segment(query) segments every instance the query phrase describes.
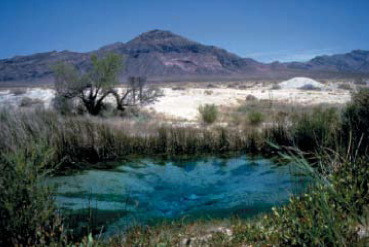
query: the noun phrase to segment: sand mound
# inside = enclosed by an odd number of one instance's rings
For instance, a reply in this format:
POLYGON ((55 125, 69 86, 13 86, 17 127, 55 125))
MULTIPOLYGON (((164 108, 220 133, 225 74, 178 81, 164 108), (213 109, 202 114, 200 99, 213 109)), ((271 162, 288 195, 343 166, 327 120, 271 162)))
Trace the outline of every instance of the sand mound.
POLYGON ((325 87, 325 85, 321 83, 310 78, 300 77, 296 77, 289 80, 285 81, 284 81, 278 84, 279 85, 281 89, 292 89, 309 88, 307 87, 315 88, 319 88, 321 89, 325 87))

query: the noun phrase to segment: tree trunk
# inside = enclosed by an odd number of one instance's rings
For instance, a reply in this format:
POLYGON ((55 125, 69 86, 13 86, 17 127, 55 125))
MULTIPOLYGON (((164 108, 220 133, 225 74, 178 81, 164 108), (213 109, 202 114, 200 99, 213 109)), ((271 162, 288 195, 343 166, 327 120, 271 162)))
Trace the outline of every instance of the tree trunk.
POLYGON ((87 110, 89 113, 90 114, 95 116, 99 115, 102 109, 103 104, 101 103, 103 102, 88 101, 86 103, 85 101, 85 106, 87 110))

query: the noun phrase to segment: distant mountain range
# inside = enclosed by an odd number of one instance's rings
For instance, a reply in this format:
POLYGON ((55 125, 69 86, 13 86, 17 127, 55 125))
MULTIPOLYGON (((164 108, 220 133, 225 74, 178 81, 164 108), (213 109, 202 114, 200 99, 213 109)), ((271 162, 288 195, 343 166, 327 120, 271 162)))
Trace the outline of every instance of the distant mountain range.
POLYGON ((0 84, 30 83, 49 83, 53 82, 52 65, 59 61, 65 61, 73 64, 82 70, 86 70, 90 65, 90 54, 97 53, 100 57, 109 52, 114 52, 125 56, 126 65, 121 77, 136 75, 146 76, 151 80, 164 80, 168 81, 187 80, 261 79, 282 79, 294 76, 308 76, 316 78, 336 78, 360 76, 369 76, 369 51, 357 50, 344 54, 328 56, 319 56, 307 62, 295 62, 283 63, 279 62, 267 63, 262 63, 250 58, 243 58, 218 47, 204 45, 180 36, 168 31, 154 30, 142 34, 127 43, 116 43, 102 47, 98 50, 86 53, 81 53, 66 51, 58 52, 54 51, 26 56, 18 56, 8 59, 0 60, 0 84))

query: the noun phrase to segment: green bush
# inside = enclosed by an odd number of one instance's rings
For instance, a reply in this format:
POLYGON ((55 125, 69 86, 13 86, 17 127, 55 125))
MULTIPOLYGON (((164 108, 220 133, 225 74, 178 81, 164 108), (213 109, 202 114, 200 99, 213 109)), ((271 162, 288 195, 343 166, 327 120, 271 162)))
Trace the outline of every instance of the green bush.
POLYGON ((248 123, 253 126, 257 126, 261 124, 264 120, 264 115, 260 112, 254 111, 252 111, 248 113, 248 123))
POLYGON ((334 148, 337 140, 337 135, 339 127, 339 116, 335 108, 329 108, 325 109, 321 107, 318 107, 313 109, 312 113, 306 113, 299 116, 293 125, 292 129, 293 133, 293 138, 297 147, 303 151, 308 152, 315 152, 320 151, 325 148, 334 148))
POLYGON ((351 102, 347 105, 343 112, 342 117, 342 134, 345 147, 351 147, 350 151, 357 152, 360 154, 368 154, 369 140, 369 88, 363 88, 358 91, 353 93, 351 102))
POLYGON ((39 106, 43 106, 44 102, 43 101, 39 99, 35 99, 28 97, 23 97, 20 102, 19 105, 19 107, 26 107, 39 106))
POLYGON ((45 165, 44 161, 47 156, 44 151, 35 148, 31 150, 20 150, 10 155, 2 156, 0 159, 0 223, 0 246, 25 246, 42 245, 47 246, 49 242, 59 241, 62 235, 62 226, 60 218, 56 214, 53 200, 51 196, 51 190, 41 185, 40 180, 45 172, 45 165))
POLYGON ((14 95, 15 96, 23 95, 27 93, 27 89, 25 88, 14 88, 10 90, 10 93, 14 95))
POLYGON ((216 105, 212 104, 205 104, 204 106, 200 106, 198 109, 202 119, 205 123, 210 124, 214 123, 217 119, 219 114, 218 108, 216 105))
POLYGON ((75 113, 75 107, 73 103, 73 100, 63 97, 59 96, 55 96, 52 102, 53 108, 59 113, 63 115, 69 115, 73 113, 75 113))

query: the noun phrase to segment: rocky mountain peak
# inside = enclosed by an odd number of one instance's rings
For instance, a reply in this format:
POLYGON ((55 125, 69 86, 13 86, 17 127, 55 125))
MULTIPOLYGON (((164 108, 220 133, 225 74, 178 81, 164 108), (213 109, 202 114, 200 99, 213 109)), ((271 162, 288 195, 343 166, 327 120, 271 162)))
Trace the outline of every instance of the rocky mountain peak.
POLYGON ((159 44, 167 45, 170 44, 174 45, 183 44, 196 43, 194 42, 189 40, 179 35, 173 33, 169 31, 155 29, 141 34, 127 43, 127 45, 150 44, 156 45, 159 44))

